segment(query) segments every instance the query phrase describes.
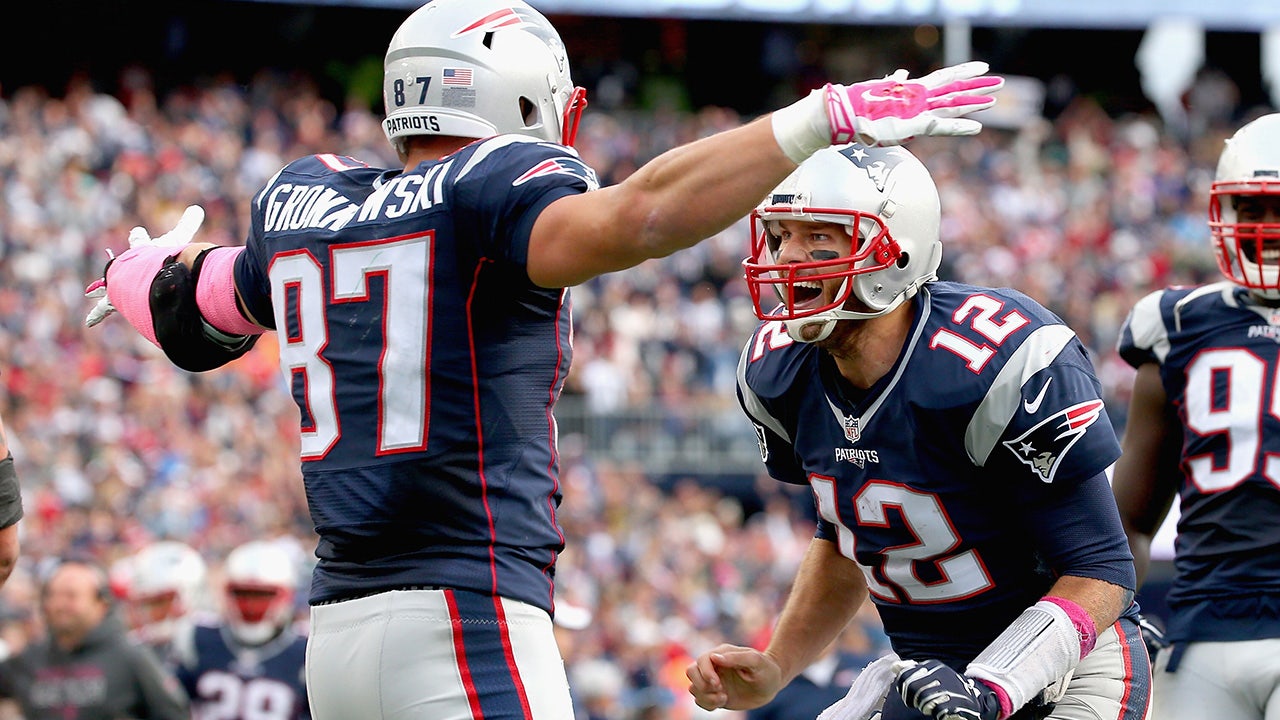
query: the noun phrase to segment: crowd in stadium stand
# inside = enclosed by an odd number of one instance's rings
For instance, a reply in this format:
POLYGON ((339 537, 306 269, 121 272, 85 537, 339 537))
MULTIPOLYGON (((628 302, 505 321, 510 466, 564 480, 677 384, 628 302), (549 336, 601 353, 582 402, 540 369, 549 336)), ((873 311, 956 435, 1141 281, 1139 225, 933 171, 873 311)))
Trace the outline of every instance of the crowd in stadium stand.
MULTIPOLYGON (((100 274, 109 249, 121 251, 134 224, 166 231, 188 204, 200 203, 208 214, 199 239, 225 244, 241 243, 251 196, 285 161, 314 152, 341 152, 384 167, 396 165, 374 112, 358 103, 343 108, 326 99, 304 78, 264 73, 243 85, 226 78, 158 94, 145 72, 131 70, 111 96, 81 78, 59 93, 34 87, 4 88, 0 116, 0 399, 25 498, 22 566, 0 596, 0 637, 18 647, 33 608, 32 583, 47 562, 69 554, 89 554, 109 564, 156 538, 180 538, 198 548, 215 567, 231 548, 252 538, 293 538, 303 566, 315 545, 297 463, 297 412, 281 381, 272 334, 230 367, 200 376, 178 371, 119 318, 86 330, 84 286, 100 274)), ((1016 129, 990 128, 977 138, 918 142, 910 147, 931 168, 944 204, 944 278, 1020 288, 1061 315, 1091 349, 1114 421, 1122 425, 1132 373, 1113 351, 1119 325, 1133 302, 1154 287, 1214 279, 1205 220, 1208 187, 1221 142, 1236 126, 1211 122, 1191 143, 1173 138, 1151 115, 1115 118, 1082 96, 1053 119, 1016 129)), ((689 480, 661 489, 636 466, 578 452, 570 438, 563 457, 565 552, 558 575, 566 660, 581 703, 595 703, 593 719, 701 717, 684 693, 687 660, 715 640, 762 643, 813 529, 802 499, 762 477, 751 490, 762 509, 748 513, 739 499, 689 480)), ((739 266, 749 240, 746 222, 695 248, 575 287, 575 364, 567 389, 599 414, 651 403, 733 403, 734 370, 741 344, 755 322, 739 266)), ((691 113, 588 110, 577 146, 608 185, 667 147, 744 120, 726 109, 691 113)), ((882 648, 872 616, 859 642, 882 648)))

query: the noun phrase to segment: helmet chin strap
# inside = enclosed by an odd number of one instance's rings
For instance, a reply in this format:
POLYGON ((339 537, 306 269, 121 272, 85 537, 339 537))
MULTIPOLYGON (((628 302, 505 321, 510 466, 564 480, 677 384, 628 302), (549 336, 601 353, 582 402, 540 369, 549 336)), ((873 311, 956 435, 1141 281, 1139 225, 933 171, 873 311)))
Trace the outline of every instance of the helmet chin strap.
POLYGON ((863 312, 841 309, 833 309, 802 318, 784 321, 788 335, 794 340, 800 342, 820 342, 830 336, 839 320, 866 320, 882 316, 892 311, 918 293, 921 283, 909 286, 885 307, 877 311, 863 312), (817 335, 811 338, 804 337, 804 328, 816 324, 822 325, 817 335))
POLYGON ((807 317, 785 321, 787 332, 792 339, 799 342, 818 342, 828 338, 839 320, 865 320, 882 316, 892 311, 904 302, 908 296, 907 292, 898 296, 893 302, 881 310, 873 312, 862 312, 840 309, 830 310, 807 317), (821 328, 816 336, 809 338, 804 337, 803 331, 807 326, 821 324, 821 328))

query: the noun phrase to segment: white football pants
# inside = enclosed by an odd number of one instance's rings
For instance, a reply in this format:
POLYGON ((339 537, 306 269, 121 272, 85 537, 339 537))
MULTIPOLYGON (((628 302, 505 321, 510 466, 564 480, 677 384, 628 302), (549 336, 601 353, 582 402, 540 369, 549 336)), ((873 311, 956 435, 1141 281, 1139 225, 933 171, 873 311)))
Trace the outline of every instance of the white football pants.
POLYGON ((566 675, 549 615, 545 611, 517 601, 452 590, 402 590, 313 607, 305 664, 311 715, 316 720, 564 720, 574 717, 566 675))

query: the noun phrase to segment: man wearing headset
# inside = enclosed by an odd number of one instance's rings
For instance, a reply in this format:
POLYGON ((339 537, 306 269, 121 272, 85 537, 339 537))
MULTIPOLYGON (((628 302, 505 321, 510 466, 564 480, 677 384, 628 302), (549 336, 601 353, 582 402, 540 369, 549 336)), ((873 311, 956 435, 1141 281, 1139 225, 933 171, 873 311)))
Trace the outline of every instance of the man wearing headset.
POLYGON ((41 592, 41 607, 48 635, 0 666, 0 698, 16 699, 26 720, 58 720, 71 717, 81 720, 114 720, 127 717, 142 720, 189 720, 187 699, 174 678, 149 649, 128 639, 124 625, 114 610, 107 575, 103 569, 89 560, 67 559, 56 565, 48 575, 41 592))

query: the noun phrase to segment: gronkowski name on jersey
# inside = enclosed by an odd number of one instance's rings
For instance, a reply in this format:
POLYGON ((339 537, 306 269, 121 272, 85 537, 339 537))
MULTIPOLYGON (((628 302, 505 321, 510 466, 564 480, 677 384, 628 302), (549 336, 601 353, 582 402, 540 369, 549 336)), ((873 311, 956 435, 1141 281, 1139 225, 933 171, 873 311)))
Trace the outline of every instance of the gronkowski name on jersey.
POLYGON ((320 539, 310 601, 314 603, 405 587, 429 585, 500 594, 550 610, 554 561, 564 542, 555 513, 561 497, 552 408, 561 391, 572 354, 569 291, 534 286, 526 271, 529 236, 539 212, 559 198, 598 188, 596 176, 571 148, 506 134, 473 143, 444 158, 405 171, 370 168, 349 158, 316 155, 288 164, 256 197, 246 249, 236 263, 236 284, 252 317, 278 331, 281 369, 300 410, 301 456, 308 503, 320 539))
MULTIPOLYGON (((739 400, 756 427, 764 463, 777 480, 811 486, 821 520, 819 532, 861 565, 896 651, 970 659, 1053 584, 1053 558, 1043 557, 1030 511, 1068 495, 1072 487, 1097 477, 1119 456, 1119 444, 1100 398, 1100 386, 1082 345, 1066 324, 1020 292, 934 281, 919 293, 911 333, 894 367, 868 391, 860 392, 840 376, 829 353, 813 345, 793 342, 780 321, 761 324, 744 349, 739 368, 739 400)), ((1108 552, 1128 551, 1117 521, 1108 552)), ((1084 533, 1060 541, 1084 549, 1095 539, 1084 533)), ((1104 480, 1100 492, 1115 506, 1104 480)))

